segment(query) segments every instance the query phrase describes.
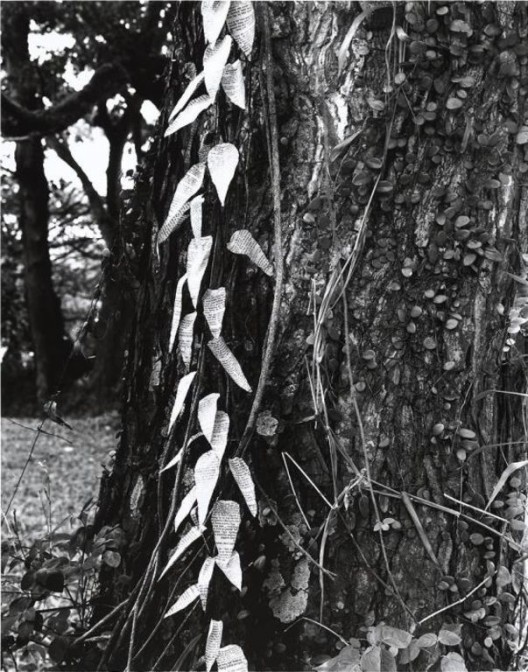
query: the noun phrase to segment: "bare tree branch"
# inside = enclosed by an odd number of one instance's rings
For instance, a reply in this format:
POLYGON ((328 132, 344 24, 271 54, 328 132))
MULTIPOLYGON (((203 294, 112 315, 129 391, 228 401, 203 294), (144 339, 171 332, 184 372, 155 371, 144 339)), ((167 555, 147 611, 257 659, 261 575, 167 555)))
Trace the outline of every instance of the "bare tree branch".
POLYGON ((94 105, 115 95, 129 79, 128 74, 120 64, 105 64, 96 70, 90 81, 82 90, 71 95, 50 108, 43 110, 32 111, 22 106, 2 93, 3 112, 2 117, 2 134, 7 138, 26 136, 31 134, 42 135, 48 135, 63 131, 92 109, 94 105))
POLYGON ((48 146, 75 172, 79 179, 87 196, 92 214, 100 230, 102 236, 108 248, 112 246, 115 228, 115 222, 107 211, 102 198, 96 190, 85 172, 72 155, 67 143, 64 139, 54 136, 49 136, 46 141, 48 146))

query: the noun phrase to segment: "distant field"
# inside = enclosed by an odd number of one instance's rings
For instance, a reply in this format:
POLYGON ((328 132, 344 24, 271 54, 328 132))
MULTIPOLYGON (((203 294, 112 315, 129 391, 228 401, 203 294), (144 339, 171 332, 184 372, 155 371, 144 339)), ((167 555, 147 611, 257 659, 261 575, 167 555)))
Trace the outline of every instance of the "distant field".
MULTIPOLYGON (((116 447, 115 433, 118 427, 117 415, 108 415, 68 420, 73 432, 48 420, 42 428, 52 436, 41 433, 9 513, 9 522, 13 521, 12 514, 15 510, 21 532, 25 539, 38 537, 47 531, 49 523, 49 506, 46 493, 48 475, 52 528, 57 526, 64 520, 79 513, 84 505, 92 498, 97 502, 99 481, 102 469, 101 464, 106 461, 108 453, 116 447)), ((1 504, 4 513, 28 455, 39 423, 37 419, 3 418, 1 422, 2 436, 2 483, 1 504)), ((5 532, 5 519, 1 525, 5 532)), ((63 529, 67 531, 69 526, 68 522, 63 529)))

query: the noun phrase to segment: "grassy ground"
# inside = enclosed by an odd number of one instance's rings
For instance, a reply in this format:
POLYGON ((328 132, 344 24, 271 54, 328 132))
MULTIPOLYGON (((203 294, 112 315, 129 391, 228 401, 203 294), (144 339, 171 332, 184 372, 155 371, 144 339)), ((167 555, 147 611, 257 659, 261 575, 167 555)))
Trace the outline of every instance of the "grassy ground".
MULTIPOLYGON (((70 516, 79 514, 83 506, 92 498, 97 502, 99 481, 102 469, 101 464, 107 461, 108 453, 116 447, 115 433, 118 426, 117 415, 109 415, 70 420, 72 431, 47 420, 42 429, 51 435, 40 433, 30 461, 11 505, 8 520, 12 526, 14 511, 22 537, 26 539, 39 537, 47 532, 51 523, 52 530, 64 521, 67 532, 70 516)), ((1 422, 2 434, 2 489, 1 500, 3 513, 12 495, 15 487, 31 449, 39 423, 37 419, 3 418, 1 422)), ((2 526, 6 530, 4 518, 2 526)))

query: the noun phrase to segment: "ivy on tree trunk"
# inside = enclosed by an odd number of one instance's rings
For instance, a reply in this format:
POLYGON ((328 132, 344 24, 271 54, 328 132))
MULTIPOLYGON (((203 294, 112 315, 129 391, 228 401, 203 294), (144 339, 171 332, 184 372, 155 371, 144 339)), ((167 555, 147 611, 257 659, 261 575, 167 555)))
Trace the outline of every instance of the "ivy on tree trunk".
MULTIPOLYGON (((526 144, 515 142, 525 109, 526 59, 520 39, 527 22, 523 3, 413 3, 371 12, 361 16, 346 3, 270 3, 273 71, 280 145, 282 233, 286 265, 275 353, 260 412, 245 455, 257 481, 258 520, 246 522, 239 543, 245 589, 238 595, 219 579, 209 597, 206 620, 198 610, 163 621, 162 616, 197 576, 204 554, 191 549, 182 566, 156 581, 178 541, 169 516, 175 471, 158 471, 196 429, 197 400, 218 391, 232 423, 226 454, 234 455, 246 425, 252 397, 234 386, 205 347, 205 326, 198 321, 197 380, 181 421, 167 433, 176 387, 185 371, 180 359, 167 348, 176 283, 185 270, 185 253, 192 233, 187 222, 158 249, 156 239, 181 176, 196 162, 202 141, 231 142, 240 150, 240 167, 222 210, 206 183, 203 233, 214 237, 214 248, 203 286, 227 288, 223 334, 254 390, 258 380, 273 295, 273 280, 225 249, 233 231, 247 228, 273 262, 274 243, 267 131, 270 126, 261 24, 251 62, 245 62, 247 109, 241 112, 220 96, 216 113, 164 140, 169 112, 185 89, 184 68, 193 63, 199 73, 204 46, 198 4, 179 3, 174 28, 176 50, 167 78, 166 106, 128 221, 139 232, 130 268, 138 286, 137 305, 127 357, 123 429, 113 467, 103 480, 97 525, 120 525, 126 534, 120 567, 103 569, 96 621, 114 605, 128 600, 114 617, 102 667, 140 669, 196 668, 203 651, 209 617, 223 621, 226 641, 240 643, 253 669, 311 669, 321 655, 336 656, 343 640, 364 639, 368 628, 383 623, 417 636, 447 628, 461 633, 460 648, 469 669, 509 668, 514 611, 496 577, 499 567, 511 567, 520 534, 483 513, 499 475, 519 456, 523 438, 521 396, 526 382, 521 343, 507 329, 518 286, 505 271, 518 274, 526 243, 526 144), (489 644, 491 622, 501 624, 501 634, 489 644)), ((176 494, 179 502, 191 483, 191 468, 204 448, 199 439, 187 450, 176 494)), ((420 650, 414 665, 422 670, 450 648, 420 650)), ((508 517, 508 497, 515 499, 520 483, 508 482, 497 514, 508 517)), ((236 497, 235 485, 227 477, 220 487, 223 497, 236 497)))

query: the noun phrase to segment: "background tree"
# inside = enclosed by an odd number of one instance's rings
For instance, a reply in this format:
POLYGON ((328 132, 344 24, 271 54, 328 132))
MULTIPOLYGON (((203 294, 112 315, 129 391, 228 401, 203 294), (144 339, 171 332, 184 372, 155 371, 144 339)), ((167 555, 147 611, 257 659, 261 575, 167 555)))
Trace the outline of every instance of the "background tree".
MULTIPOLYGON (((88 314, 93 322, 98 316, 97 303, 92 300, 101 277, 101 263, 104 258, 104 245, 100 242, 99 233, 93 222, 90 210, 82 191, 63 181, 50 182, 49 217, 49 236, 48 245, 52 270, 52 284, 54 291, 61 301, 61 308, 66 332, 73 341, 80 333, 88 314)), ((35 405, 35 389, 33 348, 26 304, 24 297, 24 269, 21 233, 18 226, 18 186, 14 176, 4 169, 2 189, 2 324, 2 347, 4 351, 2 363, 3 415, 32 415, 35 405)), ((93 339, 85 337, 83 346, 86 357, 94 357, 95 345, 93 339)))
MULTIPOLYGON (((46 178, 43 167, 44 157, 40 136, 48 135, 47 143, 77 175, 86 192, 94 218, 108 247, 112 247, 118 230, 123 152, 128 139, 132 137, 138 161, 143 151, 146 125, 140 110, 144 101, 159 103, 160 82, 165 60, 167 27, 171 14, 170 5, 163 3, 140 4, 136 3, 21 3, 10 5, 3 14, 5 24, 4 57, 7 74, 8 95, 4 95, 4 112, 2 123, 4 135, 18 138, 17 175, 21 185, 41 184, 40 190, 19 191, 24 207, 19 211, 25 214, 22 224, 35 235, 22 236, 26 257, 26 291, 37 366, 37 386, 42 400, 56 390, 72 348, 61 321, 60 306, 51 281, 51 265, 45 248, 47 243, 46 178), (64 131, 83 116, 102 128, 109 142, 106 199, 101 198, 70 151, 64 131), (76 38, 73 46, 40 63, 37 70, 29 55, 30 20, 34 21, 42 34, 71 34, 76 38), (68 67, 77 72, 95 69, 92 80, 79 92, 70 90, 63 77, 68 67), (34 147, 31 161, 26 158, 22 171, 22 153, 27 153, 30 142, 34 147), (42 99, 60 102, 43 110, 42 99), (40 199, 37 207, 28 207, 35 198, 40 199), (38 232, 38 242, 28 245, 38 232), (109 104, 107 100, 118 94, 118 98, 109 104), (32 217, 31 213, 38 213, 38 221, 32 217), (95 105, 98 113, 91 115, 95 105)), ((101 404, 115 398, 115 386, 120 382, 122 337, 127 332, 127 300, 130 294, 119 282, 117 269, 108 266, 106 280, 101 294, 104 298, 100 322, 106 325, 100 340, 94 382, 101 404)), ((69 373, 75 375, 70 362, 69 373)))

